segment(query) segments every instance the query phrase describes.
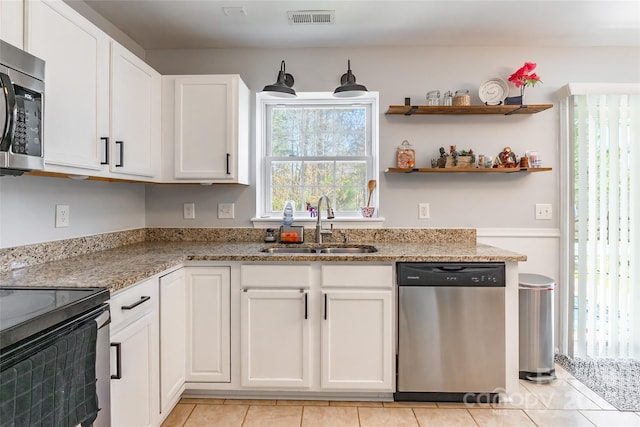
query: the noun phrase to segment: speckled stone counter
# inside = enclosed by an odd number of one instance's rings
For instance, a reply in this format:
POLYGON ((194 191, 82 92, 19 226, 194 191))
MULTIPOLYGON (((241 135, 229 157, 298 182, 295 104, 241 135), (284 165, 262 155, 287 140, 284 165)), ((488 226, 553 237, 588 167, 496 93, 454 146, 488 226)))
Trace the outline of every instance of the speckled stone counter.
POLYGON ((374 245, 379 251, 373 253, 357 254, 269 254, 260 251, 266 247, 273 246, 263 243, 240 242, 235 243, 192 241, 149 241, 132 244, 0 273, 1 286, 21 287, 105 287, 113 292, 189 261, 270 262, 424 262, 432 261, 445 262, 476 262, 525 261, 527 256, 482 244, 475 244, 475 233, 473 242, 464 239, 461 243, 437 243, 431 242, 411 243, 380 241, 360 242, 374 245))

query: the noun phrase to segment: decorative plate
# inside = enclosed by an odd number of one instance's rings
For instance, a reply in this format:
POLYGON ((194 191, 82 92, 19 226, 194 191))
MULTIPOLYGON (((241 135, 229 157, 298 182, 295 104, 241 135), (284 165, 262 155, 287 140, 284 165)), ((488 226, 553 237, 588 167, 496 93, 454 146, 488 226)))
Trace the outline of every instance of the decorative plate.
POLYGON ((501 105, 506 97, 507 97, 509 92, 509 88, 506 82, 502 79, 498 78, 494 78, 487 81, 482 84, 479 89, 479 96, 481 101, 487 105, 501 105))

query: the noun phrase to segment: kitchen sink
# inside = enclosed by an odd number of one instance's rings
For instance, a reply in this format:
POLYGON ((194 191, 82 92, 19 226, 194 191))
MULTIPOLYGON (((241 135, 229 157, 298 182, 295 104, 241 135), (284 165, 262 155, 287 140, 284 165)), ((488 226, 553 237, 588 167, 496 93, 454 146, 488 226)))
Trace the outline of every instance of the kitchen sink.
POLYGON ((320 253, 333 254, 351 254, 366 253, 370 253, 377 252, 376 248, 372 246, 359 246, 357 247, 327 247, 320 249, 320 253))
POLYGON ((271 247, 262 249, 261 252, 276 254, 352 254, 373 253, 378 251, 374 246, 364 245, 360 246, 329 246, 307 247, 271 247))
POLYGON ((317 248, 301 247, 272 247, 270 248, 265 248, 260 251, 262 252, 276 254, 300 254, 313 253, 317 253, 318 249, 317 248))

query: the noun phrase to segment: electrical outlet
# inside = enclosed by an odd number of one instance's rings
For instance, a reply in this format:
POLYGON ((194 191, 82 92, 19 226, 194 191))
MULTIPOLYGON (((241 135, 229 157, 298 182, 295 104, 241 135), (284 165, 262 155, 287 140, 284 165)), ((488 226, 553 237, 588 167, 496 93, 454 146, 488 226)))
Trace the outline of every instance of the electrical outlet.
POLYGON ((429 219, 430 217, 430 204, 428 203, 419 203, 419 219, 429 219))
POLYGON ((552 205, 550 204, 536 204, 535 207, 535 219, 538 220, 551 220, 552 218, 552 205))
POLYGON ((232 219, 235 217, 234 214, 234 210, 235 204, 233 203, 219 203, 218 206, 218 218, 221 219, 232 219))
POLYGON ((184 203, 183 206, 183 218, 186 219, 195 219, 195 204, 193 203, 184 203))
POLYGON ((56 205, 55 222, 55 227, 58 228, 69 227, 70 223, 70 209, 69 205, 56 205))

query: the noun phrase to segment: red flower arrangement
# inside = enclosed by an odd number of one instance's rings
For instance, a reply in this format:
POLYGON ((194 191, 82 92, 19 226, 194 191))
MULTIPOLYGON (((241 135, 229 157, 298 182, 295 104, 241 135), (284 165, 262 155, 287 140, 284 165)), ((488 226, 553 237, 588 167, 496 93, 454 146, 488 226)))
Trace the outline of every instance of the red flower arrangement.
POLYGON ((534 86, 538 83, 541 83, 540 77, 535 73, 531 73, 536 67, 536 63, 528 62, 524 62, 526 63, 507 79, 514 84, 516 88, 520 88, 521 95, 524 95, 524 90, 526 86, 534 86))

